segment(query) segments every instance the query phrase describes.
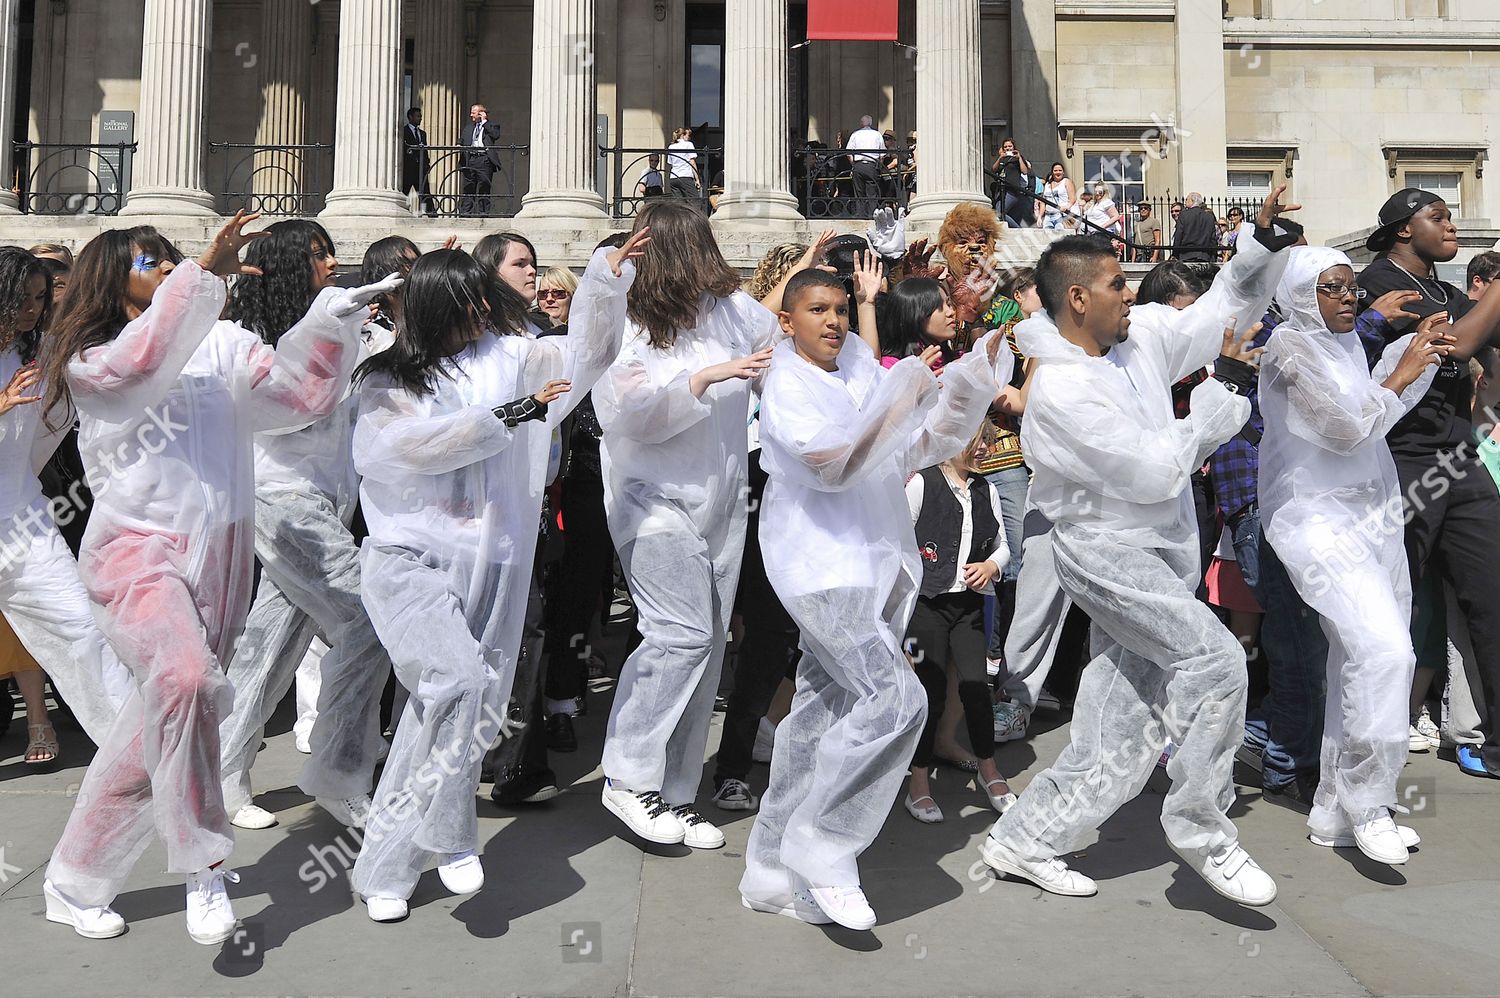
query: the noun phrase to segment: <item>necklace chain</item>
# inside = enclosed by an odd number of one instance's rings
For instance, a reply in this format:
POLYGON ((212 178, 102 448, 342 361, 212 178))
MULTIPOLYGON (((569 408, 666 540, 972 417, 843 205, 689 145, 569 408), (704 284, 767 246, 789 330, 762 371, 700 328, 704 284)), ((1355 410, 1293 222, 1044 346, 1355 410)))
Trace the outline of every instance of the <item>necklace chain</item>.
MULTIPOLYGON (((1407 276, 1424 296, 1428 296, 1427 289, 1423 286, 1422 281, 1395 261, 1387 257, 1391 264, 1407 276)), ((1448 292, 1436 278, 1428 278, 1436 285, 1441 295, 1440 300, 1436 294, 1431 295, 1439 305, 1448 305, 1448 292)))

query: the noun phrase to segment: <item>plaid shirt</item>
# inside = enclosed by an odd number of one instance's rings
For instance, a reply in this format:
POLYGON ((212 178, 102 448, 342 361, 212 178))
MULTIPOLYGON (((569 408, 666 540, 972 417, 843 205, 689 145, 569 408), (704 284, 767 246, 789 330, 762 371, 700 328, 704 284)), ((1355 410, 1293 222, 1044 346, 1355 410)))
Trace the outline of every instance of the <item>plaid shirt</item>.
MULTIPOLYGON (((1249 442, 1243 435, 1238 435, 1219 447, 1211 459, 1211 476, 1217 504, 1226 520, 1232 519, 1257 502, 1258 446, 1249 442)), ((1366 309, 1356 319, 1355 332, 1368 355, 1377 359, 1384 348, 1388 322, 1374 309, 1366 309)), ((1263 327, 1253 343, 1258 347, 1264 347, 1282 318, 1273 305, 1262 320, 1263 327)), ((1252 407, 1248 423, 1258 434, 1264 432, 1264 423, 1259 406, 1257 386, 1246 395, 1252 407)))

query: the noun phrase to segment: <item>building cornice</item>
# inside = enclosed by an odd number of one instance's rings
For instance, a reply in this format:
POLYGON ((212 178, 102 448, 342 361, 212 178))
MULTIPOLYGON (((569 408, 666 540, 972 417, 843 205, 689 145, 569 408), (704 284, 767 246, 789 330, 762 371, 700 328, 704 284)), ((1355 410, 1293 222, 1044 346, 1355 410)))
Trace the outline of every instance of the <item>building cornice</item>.
POLYGON ((1405 21, 1378 20, 1268 19, 1236 17, 1224 21, 1224 43, 1227 49, 1249 44, 1261 48, 1337 48, 1341 49, 1414 48, 1500 49, 1500 21, 1418 19, 1405 21))

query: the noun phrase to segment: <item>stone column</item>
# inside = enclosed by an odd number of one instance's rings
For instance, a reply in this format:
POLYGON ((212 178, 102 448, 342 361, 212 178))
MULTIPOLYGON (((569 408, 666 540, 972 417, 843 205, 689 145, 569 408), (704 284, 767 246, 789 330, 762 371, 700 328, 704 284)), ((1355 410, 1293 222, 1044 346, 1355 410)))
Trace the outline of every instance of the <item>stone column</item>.
POLYGON ((0 0, 0 122, 5 124, 0 130, 0 214, 18 214, 18 201, 11 189, 14 178, 14 164, 9 123, 14 115, 12 105, 16 72, 16 57, 18 0, 0 0))
MULTIPOLYGON (((463 80, 466 62, 463 0, 425 0, 418 4, 414 36, 415 42, 414 75, 415 105, 423 110, 423 125, 431 146, 455 146, 460 140, 460 123, 467 120, 463 80)), ((434 152, 431 156, 430 190, 434 196, 457 199, 461 188, 460 160, 457 152, 434 152)), ((457 201, 449 201, 445 206, 451 210, 457 201)))
POLYGON ((120 214, 209 216, 215 214, 213 200, 202 183, 206 65, 210 39, 211 0, 146 0, 141 72, 140 105, 137 126, 140 146, 134 162, 134 185, 120 214))
MULTIPOLYGON (((1175 24, 1177 74, 1176 150, 1183 192, 1197 191, 1210 198, 1222 195, 1227 187, 1227 128, 1225 98, 1225 69, 1222 10, 1217 0, 1178 0, 1175 24)), ((1265 72, 1260 61, 1269 58, 1268 52, 1254 51, 1252 62, 1237 63, 1228 72, 1265 72)))
POLYGON ((720 198, 716 219, 802 220, 795 199, 789 191, 790 176, 788 143, 787 8, 781 0, 727 0, 725 62, 725 194, 720 198))
POLYGON ((596 189, 596 171, 594 59, 594 0, 550 0, 534 5, 532 46, 533 66, 531 93, 530 189, 522 199, 521 219, 602 220, 605 206, 596 189))
MULTIPOLYGON (((299 145, 305 143, 311 55, 311 28, 313 9, 305 0, 263 0, 260 42, 257 53, 261 76, 261 112, 254 142, 258 145, 299 145)), ((307 168, 304 151, 300 150, 257 151, 253 163, 252 191, 256 194, 277 196, 265 207, 287 214, 296 204, 295 195, 306 194, 307 168)))
POLYGON ((1011 48, 1011 134, 1038 171, 1045 170, 1059 156, 1057 74, 1056 12, 1053 5, 1021 2, 1012 4, 1010 10, 1011 48))
POLYGON ((979 5, 971 0, 924 0, 917 4, 916 111, 918 132, 917 191, 909 209, 914 223, 937 225, 953 206, 966 202, 989 203, 983 192, 982 104, 979 16, 979 5))
POLYGON ((326 216, 407 216, 406 201, 396 189, 399 181, 399 130, 403 119, 399 91, 401 63, 401 0, 345 0, 340 6, 339 53, 334 154, 334 183, 322 214, 326 216))

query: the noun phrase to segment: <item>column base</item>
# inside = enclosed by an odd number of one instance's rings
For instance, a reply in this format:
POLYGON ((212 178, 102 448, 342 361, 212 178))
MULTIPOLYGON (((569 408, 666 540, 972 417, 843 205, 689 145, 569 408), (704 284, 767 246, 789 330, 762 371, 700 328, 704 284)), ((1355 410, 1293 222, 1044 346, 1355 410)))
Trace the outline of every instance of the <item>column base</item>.
POLYGON ((548 222, 553 220, 598 222, 608 218, 603 199, 594 191, 582 189, 531 190, 522 196, 522 206, 516 217, 523 220, 548 222))
POLYGON ((411 208, 406 198, 394 190, 352 188, 332 191, 326 196, 325 206, 319 217, 343 217, 366 216, 394 218, 412 216, 411 208))
POLYGON ((990 202, 982 195, 974 193, 952 191, 920 194, 910 201, 908 216, 908 225, 939 225, 950 210, 960 204, 974 203, 993 208, 990 202))
POLYGON ((202 190, 174 187, 146 187, 135 189, 129 192, 119 214, 123 216, 138 215, 192 217, 219 217, 212 195, 202 190))
POLYGON ((713 217, 717 221, 752 222, 799 222, 805 220, 800 212, 797 200, 787 192, 767 188, 726 192, 720 199, 713 217))

